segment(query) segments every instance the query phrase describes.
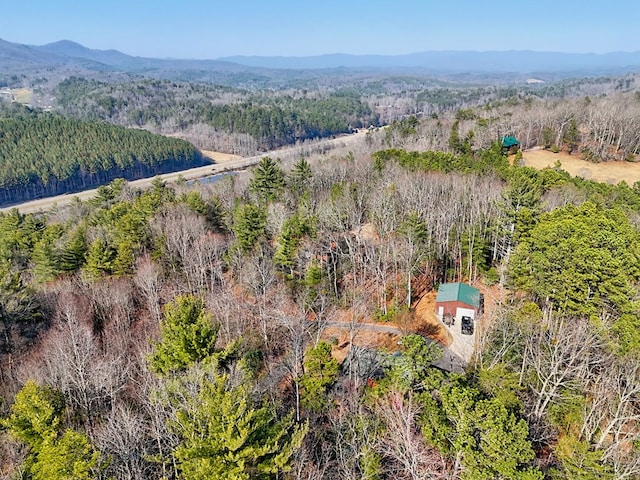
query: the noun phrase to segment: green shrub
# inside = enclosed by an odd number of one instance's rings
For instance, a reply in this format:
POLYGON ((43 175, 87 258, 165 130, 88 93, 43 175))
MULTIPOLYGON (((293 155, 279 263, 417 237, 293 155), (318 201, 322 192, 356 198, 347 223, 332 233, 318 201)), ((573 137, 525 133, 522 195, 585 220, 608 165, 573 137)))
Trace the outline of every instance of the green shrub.
POLYGON ((484 275, 484 282, 488 285, 492 285, 496 284, 500 280, 500 276, 496 268, 495 267, 491 267, 484 275))

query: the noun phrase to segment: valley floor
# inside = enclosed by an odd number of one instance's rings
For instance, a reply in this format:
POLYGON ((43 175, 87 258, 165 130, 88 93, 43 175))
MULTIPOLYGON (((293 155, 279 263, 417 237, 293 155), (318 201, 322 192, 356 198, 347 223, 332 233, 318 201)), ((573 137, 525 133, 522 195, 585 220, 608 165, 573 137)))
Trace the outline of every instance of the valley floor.
MULTIPOLYGON (((278 158, 294 154, 304 155, 299 146, 293 146, 259 155, 244 158, 219 152, 203 151, 205 157, 215 161, 213 164, 142 179, 129 182, 132 187, 143 188, 150 186, 154 179, 158 177, 167 182, 174 182, 181 177, 187 180, 192 180, 231 170, 240 170, 257 164, 265 156, 270 156, 278 158)), ((97 189, 80 192, 39 199, 3 208, 0 208, 0 213, 8 212, 16 207, 22 214, 45 211, 55 206, 61 206, 71 203, 76 196, 83 201, 96 195, 97 189)), ((315 145, 322 144, 329 149, 338 146, 350 145, 363 139, 367 131, 363 131, 351 135, 318 141, 315 145)))

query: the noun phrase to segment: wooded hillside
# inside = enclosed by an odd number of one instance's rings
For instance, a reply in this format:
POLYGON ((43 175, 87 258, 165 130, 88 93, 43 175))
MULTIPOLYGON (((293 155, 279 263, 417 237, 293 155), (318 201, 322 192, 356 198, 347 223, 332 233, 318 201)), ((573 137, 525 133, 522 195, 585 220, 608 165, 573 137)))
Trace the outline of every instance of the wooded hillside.
POLYGON ((158 181, 147 191, 136 191, 120 180, 100 189, 97 197, 43 217, 13 212, 0 216, 0 337, 2 436, 0 457, 3 473, 62 478, 72 467, 76 478, 379 478, 629 479, 640 475, 638 387, 640 383, 639 291, 640 265, 640 190, 625 184, 615 186, 572 178, 558 167, 538 171, 509 163, 497 143, 489 149, 462 154, 406 151, 400 148, 285 165, 267 157, 247 176, 227 177, 212 185, 170 187, 158 181), (464 373, 450 373, 431 366, 443 349, 410 329, 417 301, 436 284, 450 281, 472 282, 499 296, 485 313, 477 354, 464 373), (401 327, 403 334, 389 338, 395 353, 358 340, 366 336, 366 323, 401 327))
POLYGON ((640 184, 605 184, 570 176, 559 163, 539 171, 521 165, 522 151, 510 157, 500 141, 507 135, 517 137, 521 147, 562 151, 592 162, 637 161, 640 150, 640 76, 580 79, 531 85, 493 84, 490 79, 461 81, 351 73, 348 77, 313 75, 313 90, 305 78, 271 79, 268 90, 246 89, 118 76, 100 79, 66 78, 56 90, 56 107, 76 120, 10 107, 1 120, 3 181, 15 188, 108 179, 112 173, 160 171, 166 165, 200 160, 192 145, 124 127, 129 126, 190 138, 199 146, 245 154, 300 140, 300 159, 264 157, 257 167, 204 185, 155 181, 149 189, 139 191, 120 178, 98 188, 96 197, 37 215, 0 213, 0 477, 125 479, 413 479, 628 480, 640 477, 640 184), (451 338, 461 327, 437 324, 431 300, 442 282, 469 282, 485 293, 485 312, 475 323, 468 356, 457 364, 451 338), (387 124, 328 152, 307 140, 370 124, 387 124))
POLYGON ((193 146, 182 140, 163 137, 141 130, 118 127, 102 122, 87 122, 44 113, 34 113, 28 112, 0 118, 0 206, 45 196, 49 196, 91 188, 107 183, 115 178, 136 179, 204 164, 202 156, 193 146))
POLYGON ((422 142, 407 147, 423 150, 444 150, 450 148, 448 139, 455 132, 462 141, 452 149, 460 151, 465 139, 472 150, 486 149, 503 135, 513 134, 522 142, 523 149, 538 146, 568 150, 596 161, 633 160, 640 150, 640 101, 637 92, 640 82, 637 74, 618 78, 587 78, 532 85, 495 85, 459 84, 419 77, 383 77, 329 78, 327 84, 308 89, 295 83, 272 90, 254 91, 215 85, 148 80, 111 83, 72 77, 61 82, 56 89, 57 107, 64 114, 86 119, 103 120, 119 125, 142 127, 155 132, 177 135, 192 142, 200 148, 244 155, 251 155, 288 144, 348 132, 350 128, 366 127, 404 122, 413 117, 422 121, 418 136, 422 142))
POLYGON ((151 80, 114 84, 73 77, 60 83, 57 88, 57 101, 63 113, 81 118, 99 119, 122 125, 143 126, 152 130, 187 134, 195 127, 208 127, 208 136, 214 139, 199 138, 200 147, 245 155, 289 145, 302 140, 327 137, 378 123, 378 117, 359 96, 347 91, 320 92, 301 89, 290 89, 283 91, 264 90, 259 92, 207 84, 166 82, 151 80))

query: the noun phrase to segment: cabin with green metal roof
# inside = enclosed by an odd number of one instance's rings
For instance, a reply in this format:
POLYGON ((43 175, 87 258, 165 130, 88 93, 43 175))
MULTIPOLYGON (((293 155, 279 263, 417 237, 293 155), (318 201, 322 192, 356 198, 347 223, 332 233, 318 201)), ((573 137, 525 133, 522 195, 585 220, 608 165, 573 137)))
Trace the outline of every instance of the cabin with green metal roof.
POLYGON ((467 316, 473 319, 477 318, 483 311, 484 301, 483 297, 479 290, 476 288, 464 283, 444 283, 439 286, 436 299, 436 313, 439 319, 443 321, 448 318, 455 322, 455 320, 460 320, 463 316, 467 316))
POLYGON ((503 151, 510 153, 515 153, 520 147, 520 143, 515 136, 511 135, 502 137, 502 145, 503 151))

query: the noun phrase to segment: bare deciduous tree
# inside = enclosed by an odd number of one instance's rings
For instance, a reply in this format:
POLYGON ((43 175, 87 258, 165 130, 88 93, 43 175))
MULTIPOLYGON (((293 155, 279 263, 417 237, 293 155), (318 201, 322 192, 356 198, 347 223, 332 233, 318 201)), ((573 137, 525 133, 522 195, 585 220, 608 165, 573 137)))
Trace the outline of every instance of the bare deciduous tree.
MULTIPOLYGON (((204 235, 206 231, 206 222, 204 217, 190 210, 186 205, 179 204, 174 206, 169 207, 155 216, 151 223, 152 228, 158 237, 164 240, 164 245, 167 256, 166 260, 176 275, 180 274, 181 269, 185 264, 196 241, 204 235)), ((191 278, 187 277, 187 291, 194 292, 194 285, 190 285, 191 278)))
POLYGON ((110 411, 97 429, 94 436, 96 445, 103 455, 108 456, 111 460, 107 467, 108 473, 118 479, 129 480, 153 477, 157 467, 147 459, 152 453, 150 446, 152 439, 148 431, 149 421, 137 412, 123 405, 117 405, 110 411))
POLYGON ((226 252, 228 247, 228 243, 223 235, 208 232, 193 241, 192 247, 187 253, 184 259, 184 273, 187 278, 187 282, 193 289, 193 293, 201 293, 214 290, 217 285, 222 285, 224 281, 224 263, 223 256, 226 252))
POLYGON ((377 403, 375 411, 386 428, 380 435, 378 442, 378 450, 388 461, 384 462, 386 472, 394 478, 418 480, 449 478, 445 459, 433 448, 426 445, 416 421, 418 415, 420 411, 419 404, 411 391, 405 395, 396 391, 391 391, 377 403))
POLYGON ((161 278, 162 270, 149 256, 145 256, 138 259, 137 264, 136 273, 134 277, 135 284, 142 294, 145 299, 147 307, 153 319, 158 322, 162 319, 162 311, 160 303, 160 294, 162 286, 161 278))
POLYGON ((36 367, 27 369, 23 375, 31 377, 36 372, 36 377, 44 384, 53 385, 64 393, 73 408, 82 413, 83 419, 90 433, 94 432, 95 420, 102 411, 115 401, 126 384, 128 368, 126 358, 121 351, 102 350, 97 337, 93 334, 92 321, 93 312, 89 299, 64 291, 58 296, 55 323, 43 341, 41 347, 41 363, 36 367))
POLYGON ((525 348, 522 356, 521 383, 526 383, 531 392, 525 409, 533 435, 542 435, 546 430, 544 424, 549 407, 553 404, 562 404, 562 397, 565 392, 580 388, 592 380, 596 372, 606 364, 607 360, 602 339, 585 318, 569 318, 552 315, 543 324, 530 329, 530 335, 525 342, 525 348))

